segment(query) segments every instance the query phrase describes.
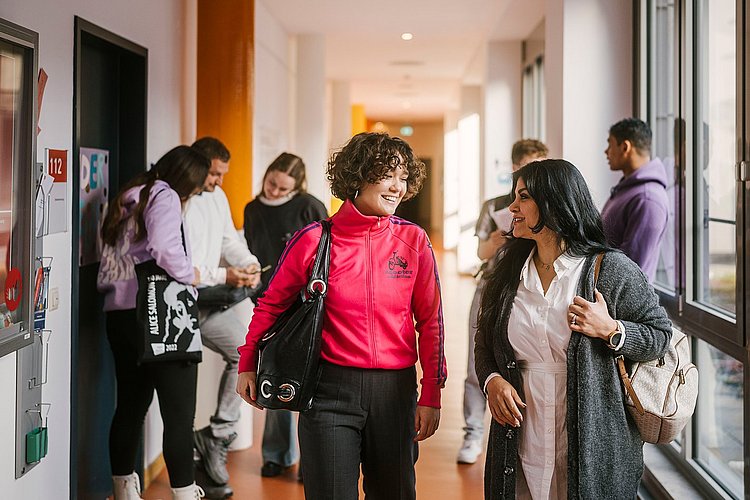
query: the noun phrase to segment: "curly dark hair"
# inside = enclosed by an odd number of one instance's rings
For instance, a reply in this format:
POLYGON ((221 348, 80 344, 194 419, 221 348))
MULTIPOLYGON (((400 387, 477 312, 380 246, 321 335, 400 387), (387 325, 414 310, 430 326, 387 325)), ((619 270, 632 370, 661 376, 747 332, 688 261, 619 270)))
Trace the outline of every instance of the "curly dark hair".
POLYGON ((415 156, 411 147, 403 139, 383 133, 360 133, 351 138, 341 150, 334 153, 329 160, 326 175, 331 187, 332 194, 342 200, 352 200, 365 183, 375 183, 386 177, 388 173, 401 165, 408 174, 407 190, 403 200, 407 200, 415 196, 420 190, 426 177, 425 164, 415 156))

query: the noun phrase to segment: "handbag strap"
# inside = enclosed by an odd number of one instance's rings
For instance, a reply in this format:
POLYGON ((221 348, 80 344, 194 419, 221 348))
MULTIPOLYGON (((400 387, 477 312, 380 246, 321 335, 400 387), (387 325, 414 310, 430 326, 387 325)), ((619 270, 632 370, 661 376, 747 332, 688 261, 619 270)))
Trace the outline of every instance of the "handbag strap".
POLYGON ((637 395, 636 394, 629 376, 626 369, 624 362, 624 357, 621 355, 616 358, 619 374, 624 386, 634 405, 639 414, 643 415, 645 411, 637 395))
POLYGON ((604 252, 598 254, 596 259, 594 271, 594 288, 596 288, 602 261, 603 260, 604 252))
MULTIPOLYGON (((642 415, 645 413, 642 405, 632 385, 632 383, 626 369, 624 361, 624 357, 621 355, 616 357, 619 374, 626 391, 631 399, 637 411, 642 415)), ((594 287, 595 289, 597 284, 602 261, 603 260, 604 252, 597 254, 594 271, 594 287)))
POLYGON ((321 220, 320 222, 322 229, 321 237, 318 245, 311 275, 307 285, 307 292, 311 295, 318 295, 325 296, 327 292, 328 278, 330 263, 331 229, 331 223, 327 220, 321 220))

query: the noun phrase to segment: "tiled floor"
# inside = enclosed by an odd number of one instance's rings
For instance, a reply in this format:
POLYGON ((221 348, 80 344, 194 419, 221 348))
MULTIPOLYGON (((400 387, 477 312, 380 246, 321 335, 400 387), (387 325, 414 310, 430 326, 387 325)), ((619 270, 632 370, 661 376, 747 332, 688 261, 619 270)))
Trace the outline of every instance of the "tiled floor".
MULTIPOLYGON (((474 289, 473 278, 458 275, 455 271, 455 255, 446 251, 440 257, 440 272, 442 284, 446 335, 445 351, 448 362, 449 376, 446 388, 443 392, 443 405, 440 428, 436 434, 421 445, 419 460, 417 464, 417 494, 420 499, 473 500, 482 498, 483 470, 483 455, 475 465, 456 465, 455 458, 463 437, 462 396, 466 368, 468 312, 474 289)), ((263 415, 258 411, 254 420, 254 444, 250 449, 230 453, 229 460, 230 483, 235 492, 233 499, 238 500, 300 500, 304 498, 303 487, 296 480, 296 467, 275 478, 260 478, 261 459, 259 449, 263 427, 263 415)), ((166 472, 162 472, 145 493, 144 498, 151 500, 171 498, 166 472)))

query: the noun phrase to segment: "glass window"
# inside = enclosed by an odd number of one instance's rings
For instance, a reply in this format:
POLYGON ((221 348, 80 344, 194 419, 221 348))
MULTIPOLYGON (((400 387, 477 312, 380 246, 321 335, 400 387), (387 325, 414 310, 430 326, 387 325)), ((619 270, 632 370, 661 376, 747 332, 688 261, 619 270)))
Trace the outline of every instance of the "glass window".
POLYGON ((660 249, 660 253, 655 280, 656 284, 672 292, 676 289, 677 277, 675 250, 678 219, 677 214, 677 187, 675 181, 675 123, 677 102, 675 88, 675 64, 674 59, 676 46, 675 31, 675 0, 657 0, 653 5, 652 15, 654 26, 653 34, 650 38, 649 51, 649 121, 653 132, 652 149, 652 156, 660 158, 664 164, 668 180, 667 191, 669 202, 669 219, 660 249))
POLYGON ((29 313, 28 286, 31 272, 30 245, 31 228, 30 201, 33 175, 20 175, 30 172, 32 144, 30 115, 32 96, 29 80, 33 73, 30 50, 0 38, 0 292, 0 344, 6 341, 19 329, 25 328, 29 313))
POLYGON ((738 265, 738 197, 735 176, 739 142, 745 139, 737 121, 739 109, 737 72, 745 56, 737 52, 738 38, 746 35, 737 29, 739 8, 748 3, 734 0, 644 0, 640 3, 641 59, 648 58, 641 66, 647 73, 640 83, 642 108, 653 130, 652 155, 662 159, 672 183, 668 188, 673 210, 663 245, 656 280, 662 301, 676 325, 690 335, 694 343, 693 361, 700 369, 700 385, 693 425, 672 446, 659 448, 682 464, 681 468, 694 484, 705 490, 717 488, 716 497, 745 498, 744 457, 748 454, 744 439, 744 366, 747 360, 747 341, 740 326, 734 321, 739 294, 743 293, 736 280, 738 265))
POLYGON ((688 282, 688 298, 692 300, 733 316, 735 312, 736 274, 736 210, 735 175, 737 130, 736 123, 737 104, 736 93, 736 0, 701 0, 696 3, 695 20, 695 99, 693 132, 694 142, 694 159, 689 177, 694 203, 690 214, 694 231, 687 231, 693 253, 691 266, 694 271, 693 279, 688 282))
POLYGON ((743 363, 704 342, 698 340, 695 361, 700 368, 699 398, 696 413, 698 431, 696 435, 696 459, 713 478, 738 498, 743 496, 744 485, 743 436, 743 363))

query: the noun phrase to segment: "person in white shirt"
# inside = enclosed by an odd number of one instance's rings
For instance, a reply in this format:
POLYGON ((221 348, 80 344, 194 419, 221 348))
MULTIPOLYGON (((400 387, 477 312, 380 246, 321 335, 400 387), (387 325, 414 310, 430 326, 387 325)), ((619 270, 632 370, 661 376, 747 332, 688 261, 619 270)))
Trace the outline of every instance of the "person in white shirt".
POLYGON ((494 500, 513 498, 526 499, 605 498, 634 499, 643 469, 643 442, 634 421, 626 413, 615 356, 623 355, 627 362, 656 360, 667 352, 672 332, 671 323, 642 270, 623 253, 607 246, 601 220, 583 176, 575 166, 564 160, 540 160, 528 164, 513 174, 512 231, 486 281, 481 303, 475 350, 476 374, 486 393, 492 418, 485 471, 485 499, 494 500))
MULTIPOLYGON (((487 405, 484 393, 477 379, 474 361, 474 347, 480 301, 484 285, 484 278, 491 270, 493 258, 507 240, 506 234, 511 225, 512 216, 508 208, 513 199, 512 193, 487 200, 482 207, 475 231, 478 241, 477 255, 483 262, 469 315, 467 376, 464 382, 463 413, 465 422, 463 443, 457 455, 457 464, 475 464, 483 448, 485 410, 487 405)), ((537 139, 522 139, 513 144, 511 155, 513 173, 532 161, 545 158, 549 152, 547 146, 537 139)))
MULTIPOLYGON (((210 159, 211 165, 202 193, 192 198, 185 208, 185 224, 189 234, 194 266, 200 270, 199 293, 201 288, 218 285, 241 286, 253 287, 259 285, 260 271, 258 260, 250 251, 234 227, 227 198, 221 187, 224 175, 229 171, 230 152, 220 141, 212 137, 202 137, 191 146, 210 159)), ((194 432, 194 442, 209 480, 200 481, 201 475, 197 475, 198 483, 206 490, 207 498, 225 498, 233 493, 228 484, 229 477, 226 467, 226 455, 230 444, 237 436, 234 427, 240 415, 241 400, 234 390, 237 378, 239 355, 236 347, 244 342, 249 316, 252 311, 252 301, 248 298, 236 304, 220 308, 200 308, 200 326, 203 344, 223 357, 226 364, 218 389, 218 404, 209 426, 194 432)))

